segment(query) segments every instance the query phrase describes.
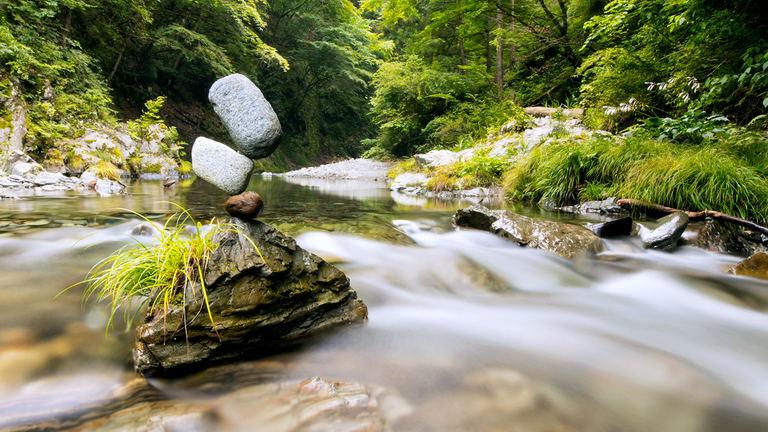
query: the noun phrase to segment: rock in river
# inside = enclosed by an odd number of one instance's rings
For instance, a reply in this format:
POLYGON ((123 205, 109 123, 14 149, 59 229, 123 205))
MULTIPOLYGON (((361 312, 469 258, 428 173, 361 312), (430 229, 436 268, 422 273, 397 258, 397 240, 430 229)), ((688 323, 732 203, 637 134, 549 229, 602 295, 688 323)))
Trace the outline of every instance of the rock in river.
POLYGON ((493 233, 503 238, 528 247, 543 249, 567 258, 571 258, 586 253, 597 253, 603 250, 602 241, 592 232, 581 226, 557 222, 539 220, 527 217, 505 210, 492 210, 480 205, 473 205, 465 209, 458 210, 453 219, 455 225, 462 227, 473 228, 493 233))
POLYGON ((231 216, 246 220, 251 220, 257 218, 261 213, 263 209, 263 202, 261 198, 257 193, 251 192, 244 192, 244 193, 230 197, 225 204, 225 209, 231 216))
POLYGON ((282 132, 280 123, 274 111, 257 86, 252 83, 248 78, 240 74, 234 74, 220 79, 213 84, 209 91, 209 100, 213 105, 214 109, 228 130, 230 135, 237 145, 240 152, 253 159, 259 159, 269 156, 279 145, 282 132))
POLYGON ((240 154, 234 150, 223 144, 203 137, 198 137, 192 147, 191 155, 193 170, 198 176, 218 187, 230 195, 235 195, 241 193, 247 188, 254 165, 252 160, 240 154))
POLYGON ((348 278, 335 267, 297 246, 294 240, 268 225, 257 221, 248 223, 234 218, 240 232, 226 231, 214 236, 213 242, 220 245, 212 252, 207 264, 204 279, 215 331, 205 308, 199 283, 186 290, 187 306, 170 306, 166 313, 145 316, 136 329, 136 342, 133 353, 136 368, 141 374, 172 375, 209 366, 214 362, 249 355, 262 355, 276 348, 335 327, 361 323, 367 319, 367 308, 350 286, 348 278), (265 261, 255 251, 248 238, 254 242, 265 261))
POLYGON ((603 238, 619 236, 628 236, 632 233, 633 223, 631 216, 600 223, 588 223, 585 227, 594 233, 599 237, 603 238))
POLYGON ((740 262, 728 272, 737 275, 768 279, 768 254, 764 252, 759 252, 740 262))
POLYGON ((675 212, 662 218, 657 221, 659 225, 654 229, 650 231, 644 229, 640 234, 644 247, 669 251, 675 248, 679 240, 687 227, 689 220, 688 216, 682 212, 675 212))

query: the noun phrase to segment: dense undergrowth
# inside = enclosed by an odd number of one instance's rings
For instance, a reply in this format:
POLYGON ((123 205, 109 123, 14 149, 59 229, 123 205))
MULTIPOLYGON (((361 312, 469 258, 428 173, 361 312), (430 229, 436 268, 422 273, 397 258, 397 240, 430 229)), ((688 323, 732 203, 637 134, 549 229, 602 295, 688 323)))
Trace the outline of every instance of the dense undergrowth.
POLYGON ((586 139, 562 138, 545 145, 535 147, 505 174, 504 186, 513 199, 532 201, 549 201, 561 205, 587 200, 603 199, 610 196, 635 199, 687 210, 716 210, 765 224, 768 220, 768 177, 768 140, 761 134, 740 130, 729 135, 704 141, 698 144, 682 143, 657 138, 641 132, 626 137, 600 136, 586 139))

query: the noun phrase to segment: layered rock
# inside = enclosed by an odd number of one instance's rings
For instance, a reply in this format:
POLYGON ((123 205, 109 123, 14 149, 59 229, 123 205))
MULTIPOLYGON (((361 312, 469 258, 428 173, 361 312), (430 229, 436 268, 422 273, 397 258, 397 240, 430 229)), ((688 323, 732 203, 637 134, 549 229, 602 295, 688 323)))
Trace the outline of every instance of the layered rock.
POLYGON ((350 285, 347 277, 336 268, 296 245, 295 241, 270 226, 260 222, 249 223, 234 219, 241 233, 230 231, 218 233, 212 241, 220 245, 212 253, 207 265, 204 280, 215 329, 207 313, 199 283, 186 289, 186 307, 172 306, 166 312, 145 317, 137 327, 134 357, 136 369, 143 374, 168 375, 208 366, 213 362, 249 355, 263 354, 275 348, 335 327, 361 323, 367 319, 367 309, 350 285), (255 251, 249 239, 253 241, 259 252, 255 251))
POLYGON ((603 249, 603 243, 593 232, 581 226, 557 222, 539 220, 520 215, 506 210, 492 210, 480 205, 473 205, 465 209, 458 210, 453 219, 454 224, 460 227, 472 228, 490 232, 508 240, 527 247, 542 249, 566 258, 570 258, 589 253, 600 253, 603 249))
POLYGON ((246 77, 240 74, 233 74, 216 81, 209 90, 209 100, 212 104, 215 111, 226 127, 230 135, 236 144, 240 152, 252 159, 259 159, 269 156, 277 147, 280 143, 282 132, 280 123, 270 104, 264 97, 259 88, 246 77))

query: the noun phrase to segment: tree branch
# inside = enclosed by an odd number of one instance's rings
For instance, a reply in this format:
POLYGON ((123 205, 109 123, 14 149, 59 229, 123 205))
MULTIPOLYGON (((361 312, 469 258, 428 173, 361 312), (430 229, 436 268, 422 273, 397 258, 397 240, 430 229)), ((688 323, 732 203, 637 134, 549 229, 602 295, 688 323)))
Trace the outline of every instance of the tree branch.
POLYGON ((673 208, 632 199, 621 199, 616 202, 622 207, 626 207, 666 214, 677 212, 682 212, 686 214, 690 220, 702 220, 708 217, 740 226, 768 235, 768 228, 747 220, 716 211, 709 210, 699 211, 698 212, 678 210, 673 208))

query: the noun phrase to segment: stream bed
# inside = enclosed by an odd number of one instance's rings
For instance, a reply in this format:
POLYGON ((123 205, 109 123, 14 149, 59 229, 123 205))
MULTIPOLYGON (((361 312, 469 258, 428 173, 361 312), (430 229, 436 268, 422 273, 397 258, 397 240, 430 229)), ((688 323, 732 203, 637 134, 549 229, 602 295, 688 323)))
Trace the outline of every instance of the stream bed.
MULTIPOLYGON (((385 183, 254 176, 248 190, 260 193, 266 205, 261 220, 296 238, 301 246, 327 259, 343 270, 369 309, 369 323, 275 353, 225 365, 174 380, 143 379, 133 373, 130 351, 134 335, 117 324, 106 335, 107 305, 82 304, 82 287, 66 288, 84 279, 90 268, 129 239, 133 229, 144 223, 132 210, 161 223, 183 205, 200 221, 223 216, 224 194, 201 180, 186 180, 169 189, 154 181, 130 184, 129 195, 105 197, 53 194, 0 202, 0 430, 210 431, 655 431, 768 431, 768 282, 725 274, 740 258, 682 246, 672 253, 645 251, 635 238, 607 240, 605 252, 591 259, 566 260, 543 251, 523 248, 482 232, 453 230, 452 213, 476 201, 447 201, 403 196, 387 191, 385 183)), ((589 221, 533 208, 483 201, 490 208, 507 208, 529 216, 580 223, 589 221)))

